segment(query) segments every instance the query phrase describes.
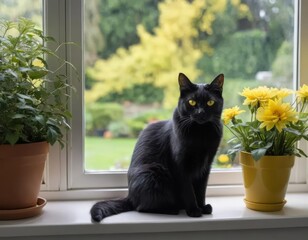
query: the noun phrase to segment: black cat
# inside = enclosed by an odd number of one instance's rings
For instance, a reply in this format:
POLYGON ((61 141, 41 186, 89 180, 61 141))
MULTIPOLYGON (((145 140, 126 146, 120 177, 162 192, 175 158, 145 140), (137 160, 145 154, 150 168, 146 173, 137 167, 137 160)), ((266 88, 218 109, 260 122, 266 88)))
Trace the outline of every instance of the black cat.
POLYGON ((181 72, 178 79, 180 88, 180 96, 178 105, 174 112, 172 120, 153 123, 143 130, 136 144, 128 172, 128 196, 123 199, 102 201, 95 204, 91 210, 92 219, 97 222, 108 216, 127 211, 135 210, 142 212, 169 214, 176 214, 183 208, 189 217, 199 217, 203 214, 212 214, 212 208, 210 204, 205 204, 205 193, 212 162, 220 142, 222 135, 221 115, 223 107, 222 91, 224 79, 224 75, 220 74, 209 84, 194 84, 181 72))

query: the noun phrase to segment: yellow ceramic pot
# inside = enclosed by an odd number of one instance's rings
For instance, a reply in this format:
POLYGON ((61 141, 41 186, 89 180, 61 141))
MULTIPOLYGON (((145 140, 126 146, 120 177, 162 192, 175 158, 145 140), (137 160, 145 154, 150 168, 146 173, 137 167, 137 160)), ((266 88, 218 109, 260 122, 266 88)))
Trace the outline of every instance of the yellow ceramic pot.
POLYGON ((285 197, 291 170, 294 164, 295 156, 265 156, 258 160, 254 160, 251 154, 246 152, 240 152, 240 163, 242 167, 243 177, 245 189, 245 198, 244 200, 248 208, 259 211, 277 211, 281 210, 286 202, 285 197))

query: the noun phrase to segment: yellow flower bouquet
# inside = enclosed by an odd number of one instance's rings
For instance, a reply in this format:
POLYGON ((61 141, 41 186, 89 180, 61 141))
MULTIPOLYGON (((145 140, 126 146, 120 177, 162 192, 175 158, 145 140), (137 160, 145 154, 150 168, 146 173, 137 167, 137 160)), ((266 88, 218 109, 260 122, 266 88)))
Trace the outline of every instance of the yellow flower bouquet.
POLYGON ((263 86, 252 89, 246 88, 239 94, 245 98, 243 105, 247 105, 250 113, 250 121, 244 121, 237 116, 245 111, 237 106, 223 110, 222 118, 225 125, 232 133, 235 136, 229 141, 233 146, 229 151, 230 155, 234 156, 237 151, 245 151, 251 153, 255 161, 266 155, 279 156, 286 155, 307 156, 304 151, 297 147, 297 143, 302 139, 308 140, 308 126, 307 122, 308 118, 307 108, 308 104, 308 85, 303 85, 296 93, 296 98, 293 103, 285 101, 286 97, 292 94, 293 90, 285 89, 271 88, 263 86))

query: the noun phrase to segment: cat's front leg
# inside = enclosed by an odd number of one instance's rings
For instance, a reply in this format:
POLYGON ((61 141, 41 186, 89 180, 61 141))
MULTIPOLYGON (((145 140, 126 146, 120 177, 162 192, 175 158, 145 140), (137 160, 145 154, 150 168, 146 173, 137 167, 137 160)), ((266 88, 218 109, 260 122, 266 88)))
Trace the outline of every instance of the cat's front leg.
POLYGON ((203 176, 195 180, 193 184, 195 194, 198 206, 202 209, 202 213, 205 214, 211 214, 212 212, 212 206, 209 204, 205 204, 206 192, 207 184, 209 175, 209 171, 206 171, 203 176))
POLYGON ((182 198, 184 203, 186 214, 191 217, 201 217, 202 215, 203 209, 198 206, 192 186, 191 187, 191 191, 187 189, 183 191, 184 196, 182 198))
POLYGON ((193 217, 201 217, 202 215, 203 209, 198 206, 192 183, 193 182, 186 178, 181 178, 181 182, 180 180, 181 186, 181 190, 180 190, 182 202, 184 206, 184 208, 188 216, 193 217))

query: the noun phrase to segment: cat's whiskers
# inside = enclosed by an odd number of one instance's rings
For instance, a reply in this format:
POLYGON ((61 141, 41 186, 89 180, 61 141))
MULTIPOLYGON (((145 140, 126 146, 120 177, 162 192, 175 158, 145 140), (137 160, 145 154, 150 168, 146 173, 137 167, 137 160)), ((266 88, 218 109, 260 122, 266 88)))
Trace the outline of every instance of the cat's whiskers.
POLYGON ((189 132, 189 128, 192 122, 190 118, 191 117, 184 117, 184 116, 179 120, 178 129, 182 132, 180 133, 187 134, 189 132))
POLYGON ((215 121, 212 121, 213 128, 214 127, 216 128, 214 129, 218 132, 222 131, 221 130, 220 119, 221 118, 220 115, 216 115, 218 116, 214 116, 215 121))

